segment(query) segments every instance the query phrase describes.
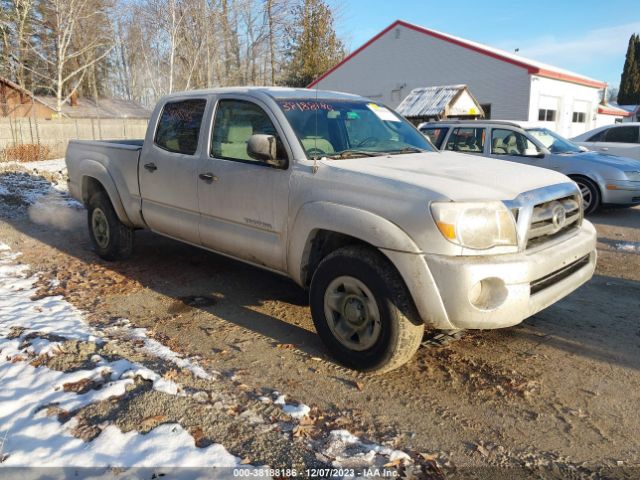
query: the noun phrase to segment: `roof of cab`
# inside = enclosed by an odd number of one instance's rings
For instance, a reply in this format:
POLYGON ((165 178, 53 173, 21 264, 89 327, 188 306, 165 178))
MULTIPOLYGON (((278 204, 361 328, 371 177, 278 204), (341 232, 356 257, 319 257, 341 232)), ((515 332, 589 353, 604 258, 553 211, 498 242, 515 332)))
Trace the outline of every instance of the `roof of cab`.
POLYGON ((358 100, 365 100, 365 98, 357 95, 333 91, 301 88, 279 87, 246 87, 225 87, 177 92, 165 96, 164 99, 168 100, 177 98, 194 97, 201 95, 228 94, 245 94, 264 95, 269 96, 275 99, 315 99, 358 100))

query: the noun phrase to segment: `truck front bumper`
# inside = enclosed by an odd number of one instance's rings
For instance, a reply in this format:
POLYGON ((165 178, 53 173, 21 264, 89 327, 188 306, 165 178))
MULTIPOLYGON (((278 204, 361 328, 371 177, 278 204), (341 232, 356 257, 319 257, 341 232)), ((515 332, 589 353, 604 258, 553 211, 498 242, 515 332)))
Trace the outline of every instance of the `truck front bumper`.
POLYGON ((494 329, 515 325, 564 297, 589 280, 594 273, 596 261, 596 230, 590 222, 584 221, 579 231, 571 237, 534 251, 492 256, 471 256, 457 257, 434 255, 413 255, 413 264, 410 268, 406 258, 400 259, 397 255, 389 255, 392 261, 400 260, 400 265, 396 263, 412 294, 419 312, 426 323, 436 328, 451 329, 494 329), (408 279, 404 271, 407 267, 413 271, 414 277, 408 279))

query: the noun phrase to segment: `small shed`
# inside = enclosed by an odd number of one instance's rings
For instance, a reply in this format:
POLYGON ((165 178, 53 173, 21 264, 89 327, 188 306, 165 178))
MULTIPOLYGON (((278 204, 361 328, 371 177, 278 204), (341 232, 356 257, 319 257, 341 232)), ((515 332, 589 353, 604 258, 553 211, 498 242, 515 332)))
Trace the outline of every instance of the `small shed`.
POLYGON ((614 104, 602 103, 597 106, 596 122, 596 127, 608 125, 615 123, 621 123, 633 117, 632 113, 626 109, 614 104))
POLYGON ((397 112, 415 124, 427 121, 449 119, 472 120, 485 117, 485 113, 479 103, 471 93, 465 84, 455 85, 426 87, 413 89, 397 108, 397 112))

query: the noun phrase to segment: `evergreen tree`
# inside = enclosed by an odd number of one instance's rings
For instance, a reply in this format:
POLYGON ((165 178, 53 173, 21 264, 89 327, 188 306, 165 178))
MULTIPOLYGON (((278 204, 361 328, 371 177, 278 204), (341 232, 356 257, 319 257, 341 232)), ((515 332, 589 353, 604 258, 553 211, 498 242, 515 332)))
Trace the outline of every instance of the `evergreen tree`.
POLYGON ((630 104, 640 104, 640 35, 634 33, 630 38, 623 72, 621 78, 620 89, 618 93, 618 103, 623 105, 630 104))
POLYGON ((305 0, 300 4, 296 6, 293 13, 295 27, 291 33, 291 41, 284 82, 287 86, 302 87, 306 86, 341 60, 345 54, 345 49, 342 41, 338 38, 334 28, 334 18, 331 9, 324 0, 305 0))

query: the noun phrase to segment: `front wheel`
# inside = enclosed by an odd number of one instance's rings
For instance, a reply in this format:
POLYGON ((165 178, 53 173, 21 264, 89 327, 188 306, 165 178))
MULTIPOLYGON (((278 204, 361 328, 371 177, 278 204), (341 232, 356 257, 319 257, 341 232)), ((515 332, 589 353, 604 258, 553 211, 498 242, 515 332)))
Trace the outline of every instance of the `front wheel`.
POLYGON ((589 179, 584 177, 572 177, 572 178, 579 188, 582 196, 584 214, 588 215, 596 211, 600 205, 601 200, 600 196, 600 192, 597 185, 589 179))
POLYGON ((103 192, 98 192, 90 197, 88 204, 88 224, 91 241, 98 255, 105 260, 113 260, 124 259, 131 255, 133 248, 134 230, 120 222, 108 196, 103 192))
POLYGON ((412 357, 420 345, 424 331, 424 325, 420 320, 412 300, 403 281, 389 260, 374 249, 352 245, 335 251, 322 260, 313 276, 310 291, 311 312, 316 329, 323 342, 334 357, 347 367, 362 371, 381 373, 400 367, 412 357))

